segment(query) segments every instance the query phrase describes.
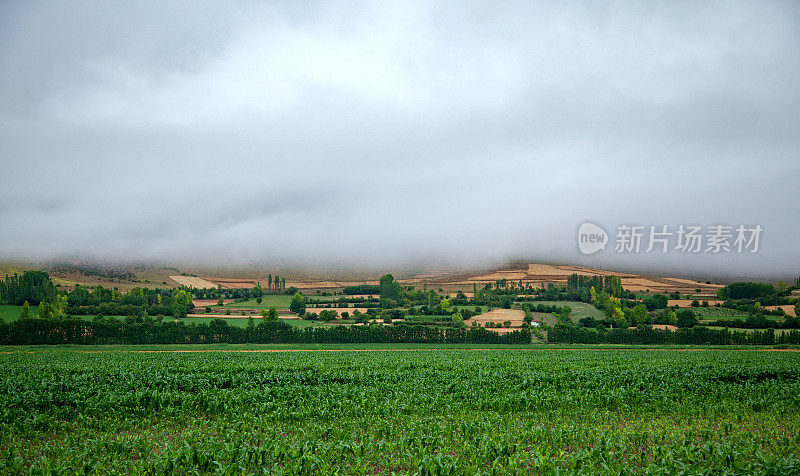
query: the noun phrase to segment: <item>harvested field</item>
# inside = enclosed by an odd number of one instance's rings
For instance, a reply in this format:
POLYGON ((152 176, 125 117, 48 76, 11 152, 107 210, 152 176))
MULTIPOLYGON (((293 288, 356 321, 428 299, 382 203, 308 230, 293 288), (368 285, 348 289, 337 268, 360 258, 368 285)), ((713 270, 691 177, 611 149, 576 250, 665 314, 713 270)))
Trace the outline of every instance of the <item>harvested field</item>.
POLYGON ((491 328, 490 330, 499 334, 503 334, 511 332, 520 330, 520 328, 513 328, 515 327, 508 328, 502 327, 500 328, 491 328))
MULTIPOLYGON (((331 289, 342 288, 346 285, 336 282, 332 281, 315 281, 311 282, 298 282, 292 283, 292 286, 296 287, 301 290, 314 289, 331 289)), ((287 282, 287 288, 289 285, 287 282)))
POLYGON ((527 278, 527 274, 525 272, 513 271, 497 271, 493 273, 480 275, 469 278, 468 281, 487 282, 492 282, 504 279, 512 281, 516 281, 527 278))
POLYGON ((169 277, 171 279, 179 284, 179 285, 184 286, 202 289, 205 288, 214 288, 218 287, 217 283, 198 277, 175 275, 169 277))
POLYGON ((565 278, 573 274, 593 276, 598 275, 604 276, 614 274, 618 276, 631 276, 624 273, 614 273, 607 271, 597 269, 572 266, 562 266, 542 264, 529 264, 527 274, 534 276, 559 276, 565 278))
POLYGON ((307 307, 305 311, 312 313, 318 313, 325 310, 331 310, 337 312, 337 315, 341 315, 342 312, 347 312, 351 314, 356 310, 362 313, 366 313, 369 308, 357 307, 342 308, 340 307, 319 307, 321 308, 313 307, 307 307))
MULTIPOLYGON (((266 288, 266 281, 260 281, 256 279, 233 278, 221 277, 210 277, 209 279, 226 289, 234 289, 251 288, 259 284, 264 288, 266 288)), ((289 286, 287 282, 287 287, 289 286)))
MULTIPOLYGON (((667 301, 669 308, 676 305, 681 308, 688 307, 692 307, 691 304, 693 301, 693 299, 681 299, 677 300, 669 300, 667 301)), ((710 306, 714 306, 718 303, 722 303, 725 301, 719 300, 707 300, 710 306)), ((702 304, 706 299, 698 298, 697 300, 702 304)))
POLYGON ((690 279, 641 276, 623 272, 617 272, 578 266, 568 266, 541 264, 528 264, 526 269, 499 270, 491 272, 485 272, 467 278, 461 281, 447 281, 447 284, 454 286, 470 286, 474 283, 486 283, 504 279, 511 281, 521 281, 526 284, 560 283, 565 284, 568 277, 574 274, 589 276, 607 276, 612 275, 620 277, 623 287, 634 292, 671 292, 678 291, 684 293, 693 292, 699 287, 704 293, 714 294, 721 285, 702 284, 690 279))
POLYGON ((654 329, 659 329, 664 330, 675 331, 678 329, 677 327, 672 325, 655 324, 651 326, 654 329))
POLYGON ((710 286, 715 287, 721 287, 721 285, 711 284, 699 283, 693 280, 681 278, 660 278, 662 279, 666 279, 677 284, 681 284, 683 285, 697 287, 699 286, 706 287, 710 286))
POLYGON ((641 277, 639 278, 622 278, 621 280, 624 288, 633 292, 654 291, 660 291, 667 288, 662 283, 646 278, 641 277))
POLYGON ((780 306, 765 306, 765 309, 772 310, 777 310, 778 308, 782 308, 786 314, 793 317, 797 317, 796 314, 795 306, 793 305, 782 305, 780 306))
MULTIPOLYGON (((476 322, 482 326, 489 322, 502 323, 506 321, 511 321, 511 326, 519 328, 523 324, 524 314, 523 310, 513 309, 495 309, 495 310, 478 315, 464 321, 467 326, 471 326, 472 322, 476 322)), ((492 329, 496 331, 500 329, 492 329)))
MULTIPOLYGON (((705 294, 713 297, 721 285, 698 283, 693 279, 665 277, 642 276, 629 273, 576 266, 540 264, 532 263, 521 267, 517 266, 512 269, 501 269, 493 271, 467 272, 456 273, 451 271, 419 274, 409 278, 398 278, 397 281, 405 285, 415 285, 419 288, 423 282, 431 290, 443 289, 441 293, 455 295, 459 290, 471 294, 473 286, 504 279, 515 282, 519 281, 536 286, 549 283, 566 284, 567 278, 573 274, 588 276, 607 276, 612 275, 620 277, 623 287, 634 292, 652 292, 669 293, 677 291, 686 294, 705 294)), ((378 280, 305 280, 286 282, 287 287, 296 287, 308 295, 312 295, 315 290, 336 292, 347 286, 361 285, 365 284, 374 285, 378 284, 378 280)), ((266 289, 266 283, 263 277, 252 276, 246 277, 207 277, 206 280, 230 289, 250 288, 258 284, 266 289)))
MULTIPOLYGON (((193 302, 196 308, 197 307, 215 306, 218 304, 218 300, 212 299, 194 299, 193 302)), ((223 304, 225 305, 233 303, 235 301, 232 299, 223 299, 223 304)))
POLYGON ((715 294, 720 285, 707 284, 703 284, 690 280, 678 278, 644 277, 635 277, 629 278, 623 277, 621 280, 624 288, 634 292, 639 292, 648 291, 653 292, 668 293, 676 291, 683 293, 697 293, 696 289, 700 289, 702 293, 715 294))
MULTIPOLYGON (((196 318, 209 318, 232 319, 247 319, 251 317, 257 320, 261 318, 260 314, 248 314, 243 316, 240 312, 239 314, 229 314, 231 315, 223 314, 189 314, 185 317, 196 318)), ((281 315, 279 314, 278 318, 285 319, 299 319, 297 315, 289 314, 281 315)))
MULTIPOLYGON (((303 290, 315 289, 324 290, 337 290, 348 286, 367 285, 377 285, 379 284, 377 280, 369 280, 365 281, 315 281, 295 282, 293 281, 291 285, 303 290)), ((287 287, 289 287, 289 283, 287 281, 287 287)))

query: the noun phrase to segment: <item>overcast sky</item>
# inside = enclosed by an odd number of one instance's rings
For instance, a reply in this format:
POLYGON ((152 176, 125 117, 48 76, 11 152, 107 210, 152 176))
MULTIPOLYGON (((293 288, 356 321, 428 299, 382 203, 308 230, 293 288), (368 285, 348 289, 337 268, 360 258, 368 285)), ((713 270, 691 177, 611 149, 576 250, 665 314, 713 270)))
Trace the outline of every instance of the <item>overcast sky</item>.
POLYGON ((0 2, 0 259, 47 259, 70 256, 214 264, 249 263, 398 266, 404 263, 478 266, 515 258, 582 264, 751 275, 800 274, 800 9, 796 2, 409 2, 157 2, 0 2), (576 232, 589 219, 613 235, 618 225, 762 225, 758 253, 617 253, 610 247, 587 258, 578 253, 576 232))

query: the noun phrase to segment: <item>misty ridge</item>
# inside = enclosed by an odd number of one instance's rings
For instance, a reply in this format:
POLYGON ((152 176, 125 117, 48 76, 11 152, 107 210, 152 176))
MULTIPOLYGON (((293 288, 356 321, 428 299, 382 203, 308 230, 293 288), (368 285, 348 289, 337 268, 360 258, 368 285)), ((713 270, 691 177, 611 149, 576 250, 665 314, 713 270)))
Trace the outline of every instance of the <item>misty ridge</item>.
POLYGON ((0 260, 50 263, 77 257, 111 263, 164 263, 176 267, 262 269, 269 266, 311 274, 493 269, 515 261, 571 264, 633 272, 757 279, 795 276, 800 258, 800 226, 792 212, 797 200, 800 61, 797 6, 791 3, 647 4, 477 3, 461 8, 441 4, 365 2, 349 5, 325 3, 201 6, 192 3, 111 5, 28 2, 0 6, 0 213, 0 260), (760 225, 764 229, 758 253, 613 253, 613 247, 590 257, 577 252, 576 231, 587 220, 599 224, 611 235, 619 225, 760 225))

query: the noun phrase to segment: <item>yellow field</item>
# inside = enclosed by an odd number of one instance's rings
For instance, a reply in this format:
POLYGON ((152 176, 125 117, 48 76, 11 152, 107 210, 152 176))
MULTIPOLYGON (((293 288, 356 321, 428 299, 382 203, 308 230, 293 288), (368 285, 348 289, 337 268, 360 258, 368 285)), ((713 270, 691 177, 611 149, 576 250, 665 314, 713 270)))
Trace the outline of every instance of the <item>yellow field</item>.
POLYGON ((174 275, 169 278, 178 283, 182 286, 192 287, 201 289, 204 288, 216 288, 217 284, 213 282, 207 280, 203 278, 197 277, 174 275))

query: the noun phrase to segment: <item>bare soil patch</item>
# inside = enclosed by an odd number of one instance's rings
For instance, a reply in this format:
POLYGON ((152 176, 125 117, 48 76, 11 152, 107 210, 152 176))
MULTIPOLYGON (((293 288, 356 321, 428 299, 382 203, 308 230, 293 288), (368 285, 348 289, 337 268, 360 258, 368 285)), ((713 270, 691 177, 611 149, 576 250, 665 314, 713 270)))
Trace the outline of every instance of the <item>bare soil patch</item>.
POLYGON ((206 288, 218 288, 216 283, 200 277, 184 276, 178 275, 174 275, 169 278, 178 283, 178 284, 182 286, 192 287, 201 289, 206 288))

